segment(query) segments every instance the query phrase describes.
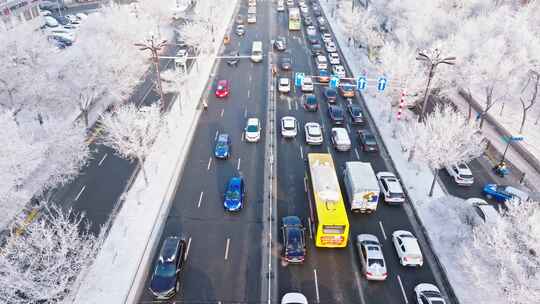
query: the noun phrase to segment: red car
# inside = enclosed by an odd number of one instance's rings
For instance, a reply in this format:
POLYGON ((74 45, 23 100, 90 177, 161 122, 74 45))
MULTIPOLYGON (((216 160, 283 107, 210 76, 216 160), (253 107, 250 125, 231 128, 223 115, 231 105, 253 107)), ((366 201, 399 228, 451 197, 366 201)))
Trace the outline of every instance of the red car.
POLYGON ((215 94, 218 98, 222 98, 228 96, 230 91, 229 82, 226 80, 219 80, 217 86, 215 93, 215 94))

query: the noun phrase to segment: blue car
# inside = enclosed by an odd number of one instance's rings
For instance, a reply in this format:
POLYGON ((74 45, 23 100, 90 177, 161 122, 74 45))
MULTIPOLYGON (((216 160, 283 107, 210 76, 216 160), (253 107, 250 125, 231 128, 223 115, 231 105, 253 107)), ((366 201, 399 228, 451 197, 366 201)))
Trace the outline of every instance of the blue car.
POLYGON ((293 263, 303 263, 305 259, 306 254, 305 235, 305 230, 299 217, 295 216, 287 216, 282 218, 282 224, 283 250, 282 257, 286 262, 293 263))
POLYGON ((229 180, 224 196, 224 206, 225 210, 232 212, 239 211, 242 209, 244 201, 245 195, 245 187, 243 177, 233 177, 229 180))
POLYGON ((511 186, 504 185, 490 184, 486 184, 483 189, 483 193, 487 199, 493 199, 499 202, 504 202, 512 198, 516 198, 521 201, 524 201, 528 199, 529 195, 528 193, 511 186))
POLYGON ((214 154, 216 158, 225 159, 229 158, 230 152, 230 138, 228 134, 220 134, 217 139, 216 142, 215 147, 214 154))
POLYGON ((180 287, 180 274, 184 267, 186 244, 185 240, 175 236, 169 236, 164 241, 150 282, 150 290, 154 295, 156 299, 169 299, 177 293, 180 287))

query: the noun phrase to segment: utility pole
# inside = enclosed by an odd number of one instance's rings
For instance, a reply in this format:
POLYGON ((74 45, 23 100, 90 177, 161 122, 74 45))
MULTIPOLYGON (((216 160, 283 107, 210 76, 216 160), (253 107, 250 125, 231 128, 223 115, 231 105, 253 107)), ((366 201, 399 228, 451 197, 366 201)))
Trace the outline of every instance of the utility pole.
POLYGON ((436 70, 436 67, 440 64, 454 65, 455 63, 456 57, 451 57, 441 58, 441 51, 436 48, 430 56, 426 55, 425 52, 419 52, 416 58, 418 60, 426 62, 428 65, 429 70, 428 79, 424 96, 419 117, 418 118, 418 122, 422 122, 424 118, 427 107, 427 103, 429 95, 430 86, 436 70))
POLYGON ((154 61, 155 67, 157 80, 157 84, 160 96, 162 110, 166 109, 164 97, 161 80, 159 65, 159 56, 158 52, 167 44, 167 40, 162 40, 161 42, 157 43, 153 34, 150 39, 146 39, 146 43, 134 43, 135 46, 139 47, 139 50, 144 51, 149 50, 151 53, 153 63, 154 61))

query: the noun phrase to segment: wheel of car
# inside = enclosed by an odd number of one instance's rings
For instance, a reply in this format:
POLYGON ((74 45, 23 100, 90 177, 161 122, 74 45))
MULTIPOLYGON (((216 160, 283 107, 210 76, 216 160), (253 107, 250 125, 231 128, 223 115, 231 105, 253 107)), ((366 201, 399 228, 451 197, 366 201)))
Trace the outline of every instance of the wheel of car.
POLYGON ((490 194, 486 194, 486 198, 488 199, 492 199, 494 197, 490 194))

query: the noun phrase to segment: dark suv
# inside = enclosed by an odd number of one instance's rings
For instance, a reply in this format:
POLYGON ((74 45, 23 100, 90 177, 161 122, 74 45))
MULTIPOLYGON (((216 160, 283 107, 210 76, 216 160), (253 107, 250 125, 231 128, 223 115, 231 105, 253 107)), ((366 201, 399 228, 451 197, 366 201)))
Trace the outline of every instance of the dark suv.
POLYGON ((345 123, 345 118, 343 110, 340 106, 336 105, 329 105, 328 108, 328 113, 331 120, 333 124, 337 125, 341 125, 345 123))
POLYGON ((150 283, 150 290, 157 299, 169 299, 173 297, 180 288, 180 282, 179 277, 184 264, 186 245, 186 241, 176 236, 169 236, 164 240, 150 283))
POLYGON ((281 228, 283 236, 283 258, 286 262, 293 263, 303 263, 305 258, 306 253, 305 236, 305 230, 299 217, 295 216, 287 216, 282 218, 282 226, 281 228))

